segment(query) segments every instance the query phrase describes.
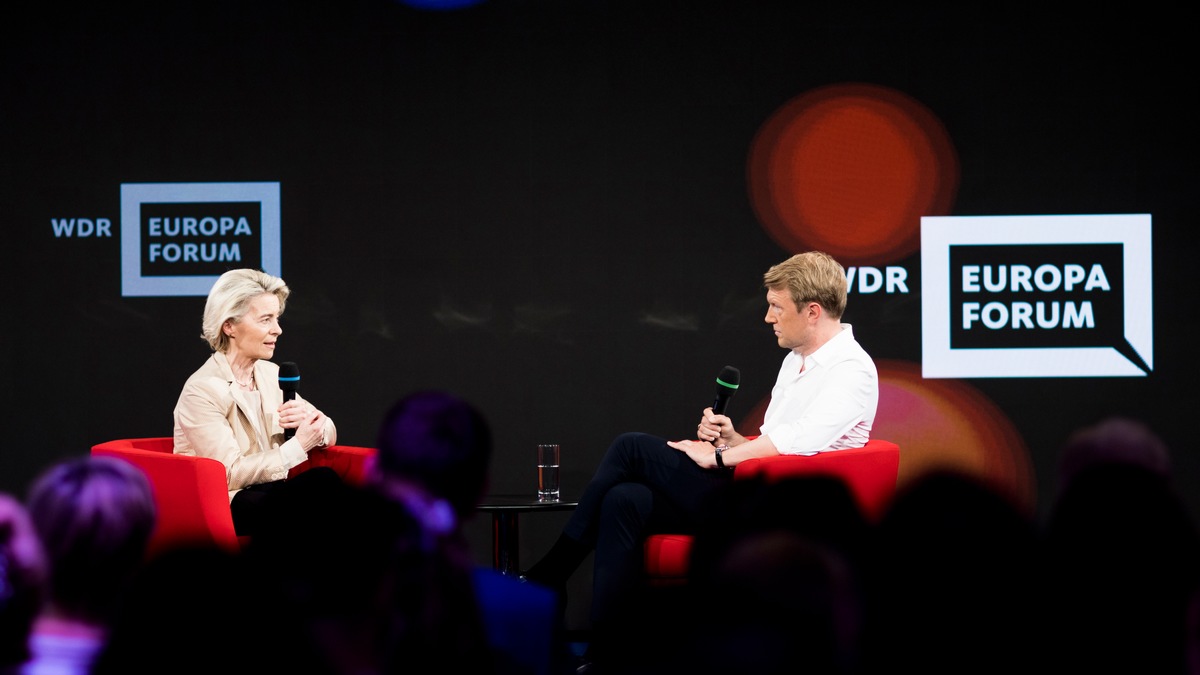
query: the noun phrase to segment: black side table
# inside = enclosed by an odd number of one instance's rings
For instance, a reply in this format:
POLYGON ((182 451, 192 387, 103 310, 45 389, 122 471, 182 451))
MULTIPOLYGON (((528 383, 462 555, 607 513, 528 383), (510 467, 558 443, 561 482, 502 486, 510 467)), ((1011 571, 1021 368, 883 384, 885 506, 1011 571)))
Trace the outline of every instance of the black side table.
POLYGON ((508 575, 519 575, 519 528, 518 519, 521 513, 573 510, 577 505, 575 501, 539 502, 534 494, 514 494, 510 495, 488 495, 477 505, 477 510, 492 513, 493 553, 493 565, 494 569, 508 575))

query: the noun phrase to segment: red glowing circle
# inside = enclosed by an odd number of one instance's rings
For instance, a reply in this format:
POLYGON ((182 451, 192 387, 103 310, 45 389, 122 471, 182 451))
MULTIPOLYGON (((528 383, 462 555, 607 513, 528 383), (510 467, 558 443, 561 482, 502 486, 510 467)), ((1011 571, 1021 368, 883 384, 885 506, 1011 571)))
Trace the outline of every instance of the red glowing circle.
POLYGON ((766 121, 752 143, 748 161, 748 182, 752 206, 770 237, 790 253, 813 249, 827 251, 845 265, 876 264, 902 259, 920 249, 920 217, 948 214, 958 186, 958 159, 942 123, 919 102, 895 90, 868 84, 838 84, 817 89, 790 100, 766 121))

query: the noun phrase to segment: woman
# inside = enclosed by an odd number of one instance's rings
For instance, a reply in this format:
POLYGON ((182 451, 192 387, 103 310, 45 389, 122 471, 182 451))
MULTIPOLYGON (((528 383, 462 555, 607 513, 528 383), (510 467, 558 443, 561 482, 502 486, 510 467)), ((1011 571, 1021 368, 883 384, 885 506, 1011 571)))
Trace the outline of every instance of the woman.
MULTIPOLYGON (((310 450, 336 444, 336 428, 333 421, 298 394, 286 403, 278 383, 278 366, 270 361, 282 331, 279 321, 290 292, 282 279, 254 269, 235 269, 222 274, 209 292, 204 312, 202 337, 214 351, 211 357, 186 381, 174 411, 174 453, 214 458, 225 464, 235 531, 250 536, 270 494, 283 487, 290 469, 305 461, 310 450)), ((330 480, 329 469, 302 473, 305 481, 330 480)))

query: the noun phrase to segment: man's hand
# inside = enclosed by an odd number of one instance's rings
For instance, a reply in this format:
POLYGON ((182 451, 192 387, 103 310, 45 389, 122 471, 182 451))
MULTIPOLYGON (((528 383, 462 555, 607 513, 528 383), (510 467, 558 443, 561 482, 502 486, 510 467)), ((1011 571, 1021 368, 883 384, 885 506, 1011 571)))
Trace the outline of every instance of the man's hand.
POLYGON ((745 438, 738 434, 731 419, 723 414, 715 414, 710 406, 704 410, 700 422, 697 426, 697 436, 698 440, 709 442, 714 446, 721 445, 735 446, 745 441, 745 438))
POLYGON ((715 445, 705 441, 681 440, 683 441, 668 441, 667 445, 675 449, 682 451, 699 466, 702 468, 717 468, 715 457, 715 445))

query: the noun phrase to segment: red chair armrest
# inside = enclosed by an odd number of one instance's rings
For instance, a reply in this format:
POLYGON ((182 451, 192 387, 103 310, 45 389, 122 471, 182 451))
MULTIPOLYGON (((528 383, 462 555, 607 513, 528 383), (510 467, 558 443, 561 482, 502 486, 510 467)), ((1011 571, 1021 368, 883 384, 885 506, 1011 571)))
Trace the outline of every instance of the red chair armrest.
MULTIPOLYGON (((867 517, 876 520, 882 516, 895 493, 899 466, 899 445, 885 440, 871 439, 864 447, 825 452, 810 456, 780 455, 744 460, 735 467, 734 476, 737 480, 758 479, 770 482, 808 475, 830 475, 843 480, 867 517)), ((652 534, 645 539, 643 559, 645 576, 648 583, 655 586, 685 584, 687 578, 693 537, 685 534, 652 534)))
POLYGON ((370 464, 374 459, 377 449, 369 447, 342 445, 335 445, 324 448, 319 448, 311 450, 306 461, 292 469, 289 473, 289 478, 310 468, 324 466, 332 468, 345 482, 355 485, 362 485, 365 481, 370 464))
POLYGON ((844 480, 868 517, 875 518, 881 515, 895 493, 899 464, 899 447, 894 442, 872 438, 864 447, 823 452, 813 455, 781 455, 744 460, 735 467, 736 479, 760 478, 770 481, 808 475, 832 475, 844 480))
POLYGON ((215 459, 185 455, 176 455, 169 451, 140 449, 130 442, 114 441, 96 445, 92 449, 93 455, 118 457, 139 467, 149 478, 154 493, 157 511, 156 527, 150 545, 150 554, 175 545, 212 544, 235 551, 239 548, 229 507, 228 486, 224 465, 215 459))

